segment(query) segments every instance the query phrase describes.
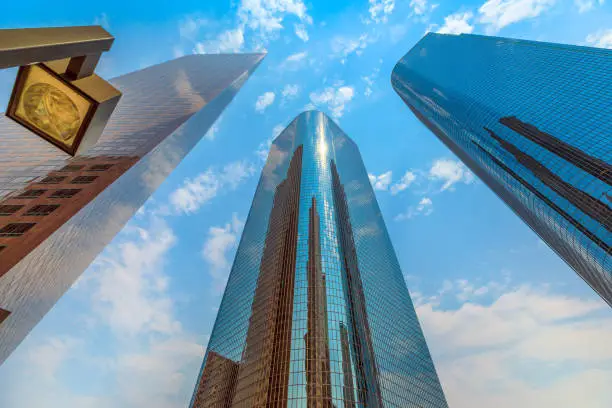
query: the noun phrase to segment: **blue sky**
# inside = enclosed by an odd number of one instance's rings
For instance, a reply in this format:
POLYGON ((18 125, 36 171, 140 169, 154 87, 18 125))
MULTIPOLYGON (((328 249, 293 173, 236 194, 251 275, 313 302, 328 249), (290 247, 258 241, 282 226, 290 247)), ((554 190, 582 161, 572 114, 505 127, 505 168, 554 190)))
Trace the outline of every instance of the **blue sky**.
MULTIPOLYGON (((3 4, 0 25, 6 28, 102 23, 117 39, 113 48, 101 61, 97 72, 108 78, 193 52, 268 51, 268 56, 207 135, 0 369, 0 407, 184 407, 189 400, 226 279, 271 138, 303 110, 315 107, 330 115, 360 147, 451 407, 554 407, 609 408, 612 404, 612 311, 498 199, 415 119, 389 85, 393 64, 428 30, 452 33, 466 32, 612 48, 612 4, 603 0, 483 0, 462 2, 383 0, 329 1, 324 0, 146 1, 115 1, 67 4, 35 1, 3 4)), ((0 106, 6 106, 15 71, 0 72, 0 106)))

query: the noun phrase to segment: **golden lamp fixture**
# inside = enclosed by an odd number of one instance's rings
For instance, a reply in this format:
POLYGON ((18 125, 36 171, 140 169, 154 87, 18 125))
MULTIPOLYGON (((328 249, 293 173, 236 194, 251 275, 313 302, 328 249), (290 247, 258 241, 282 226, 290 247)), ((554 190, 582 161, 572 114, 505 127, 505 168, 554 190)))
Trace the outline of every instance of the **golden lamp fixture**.
POLYGON ((99 26, 87 26, 83 27, 71 27, 0 30, 0 69, 20 66, 6 114, 9 117, 71 155, 82 153, 97 142, 121 96, 121 92, 93 72, 102 52, 109 50, 114 39, 106 30, 99 26))

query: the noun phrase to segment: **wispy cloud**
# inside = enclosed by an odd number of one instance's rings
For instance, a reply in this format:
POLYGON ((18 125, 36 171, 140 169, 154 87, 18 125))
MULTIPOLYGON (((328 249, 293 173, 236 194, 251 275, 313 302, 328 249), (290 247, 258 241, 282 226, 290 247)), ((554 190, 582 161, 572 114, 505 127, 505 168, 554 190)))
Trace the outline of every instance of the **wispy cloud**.
POLYGON ((182 186, 173 191, 170 195, 169 202, 177 213, 191 213, 195 212, 203 205, 215 197, 225 188, 231 190, 236 189, 240 183, 253 174, 255 170, 251 163, 244 161, 238 161, 227 164, 220 171, 210 167, 204 172, 193 178, 189 178, 184 181, 182 186))
POLYGON ((589 34, 586 38, 586 43, 592 46, 602 48, 612 49, 612 29, 606 29, 604 30, 600 30, 596 32, 589 34))
POLYGON ((99 25, 106 29, 107 30, 111 30, 111 29, 108 16, 106 13, 101 13, 100 15, 95 17, 93 23, 95 25, 99 25))
POLYGON ((600 314, 606 307, 602 301, 560 295, 526 285, 511 287, 506 283, 493 282, 480 284, 465 279, 446 283, 447 288, 442 295, 436 295, 433 301, 420 302, 417 310, 450 405, 457 408, 486 407, 512 408, 519 406, 600 408, 611 404, 609 385, 612 380, 612 351, 607 340, 612 337, 612 320, 608 314, 600 314), (459 307, 440 307, 440 296, 443 303, 448 296, 459 302, 459 307), (468 371, 474 375, 465 376, 468 371))
POLYGON ((289 100, 296 98, 298 95, 300 90, 300 86, 297 84, 286 84, 282 90, 281 93, 283 100, 283 102, 289 100))
POLYGON ((302 24, 295 24, 294 27, 295 32, 296 36, 302 40, 304 42, 308 42, 309 38, 309 36, 306 30, 306 27, 302 24))
POLYGON ((221 33, 215 38, 195 43, 194 52, 201 54, 216 53, 234 53, 242 51, 245 42, 244 33, 242 26, 234 29, 226 30, 221 33))
POLYGON ((371 21, 378 23, 386 23, 389 17, 392 13, 395 7, 395 0, 369 0, 369 12, 371 21))
POLYGON ((179 30, 182 37, 195 43, 193 51, 199 53, 239 52, 247 48, 253 50, 264 50, 270 41, 274 40, 284 28, 283 22, 288 17, 296 18, 301 22, 294 26, 296 35, 305 42, 309 39, 306 26, 312 24, 312 17, 307 13, 307 8, 302 0, 242 0, 238 5, 234 19, 233 27, 223 29, 220 33, 198 41, 202 27, 208 22, 205 18, 185 17, 179 24, 179 30), (249 43, 245 41, 248 33, 249 43))
POLYGON ((220 125, 222 120, 222 116, 219 116, 215 122, 209 129, 205 135, 204 138, 208 140, 214 140, 216 137, 220 129, 220 125))
POLYGON ((549 9, 554 5, 556 0, 487 0, 479 9, 480 17, 478 22, 488 25, 487 32, 494 33, 507 26, 524 20, 533 18, 538 16, 549 9))
POLYGON ((331 49, 333 54, 336 58, 340 58, 341 62, 344 63, 347 57, 354 53, 359 56, 363 53, 364 50, 373 40, 366 32, 356 37, 335 36, 331 41, 331 49))
MULTIPOLYGON (((375 81, 377 80, 380 72, 380 66, 376 67, 375 67, 371 74, 364 76, 362 76, 362 80, 366 83, 366 87, 364 91, 364 96, 368 97, 373 93, 373 89, 375 81)), ((382 60, 380 60, 379 63, 382 64, 382 60)))
POLYGON ((286 58, 286 61, 289 62, 299 62, 303 60, 307 57, 308 54, 307 51, 302 51, 304 52, 301 52, 293 54, 286 58))
POLYGON ((320 91, 310 92, 310 100, 315 106, 320 107, 324 106, 330 112, 330 116, 335 119, 338 119, 343 116, 347 104, 353 99, 355 93, 353 86, 341 86, 337 87, 327 87, 320 91))
POLYGON ((23 351, 7 364, 15 364, 10 373, 11 392, 0 394, 0 406, 44 406, 51 408, 69 407, 100 408, 111 406, 133 408, 145 406, 156 408, 184 408, 185 397, 193 386, 193 379, 202 360, 204 350, 191 333, 185 331, 176 315, 174 300, 169 288, 171 280, 165 269, 169 253, 178 240, 174 232, 163 219, 147 213, 137 221, 132 221, 94 263, 88 273, 88 278, 74 289, 72 301, 89 313, 84 316, 78 312, 70 315, 70 319, 86 318, 86 327, 73 326, 78 329, 78 335, 43 336, 25 341, 23 351), (66 381, 66 372, 69 377, 81 371, 87 374, 89 382, 96 386, 83 388, 81 382, 66 381), (32 386, 36 388, 36 393, 30 392, 32 386))
POLYGON ((472 33, 474 29, 474 26, 470 24, 470 20, 474 17, 472 12, 464 12, 462 13, 457 13, 449 15, 444 18, 444 24, 437 31, 438 33, 445 34, 451 34, 472 33))
POLYGON ((433 211, 433 204, 432 200, 428 197, 423 197, 416 206, 410 206, 405 213, 401 213, 397 215, 394 219, 396 221, 402 221, 411 219, 421 215, 424 216, 429 216, 433 211))
POLYGON ((411 0, 410 5, 415 15, 423 15, 428 9, 426 0, 411 0))
POLYGON ((578 9, 579 14, 580 13, 584 13, 589 11, 593 9, 597 4, 601 6, 602 5, 603 5, 605 1, 603 0, 575 0, 574 3, 578 9))
POLYGON ((154 216, 148 228, 135 227, 127 229, 121 240, 106 251, 95 261, 92 267, 95 272, 95 287, 92 298, 93 307, 99 318, 107 323, 117 334, 134 336, 144 332, 155 332, 170 334, 180 331, 180 325, 172 316, 172 301, 166 294, 168 278, 163 272, 164 261, 168 252, 176 243, 176 236, 163 219, 154 216))
POLYGON ((259 96, 255 104, 255 110, 260 113, 263 113, 266 109, 269 106, 274 102, 275 98, 275 93, 269 91, 259 96))
POLYGON ((296 96, 299 92, 299 85, 297 84, 286 84, 282 91, 282 96, 286 98, 292 98, 296 96))
POLYGON ((284 126, 280 124, 277 125, 272 128, 272 134, 270 138, 260 144, 257 149, 255 153, 264 163, 267 159, 272 145, 273 140, 284 130, 284 126))
POLYGON ((392 181, 392 171, 388 171, 377 176, 369 172, 368 177, 372 186, 375 191, 387 191, 388 188, 392 181))
POLYGON ((283 61, 278 65, 277 69, 281 71, 296 71, 301 69, 307 66, 308 62, 307 58, 309 53, 306 51, 301 52, 295 53, 290 55, 283 61))
POLYGON ((392 185, 390 190, 392 195, 396 195, 400 192, 405 190, 408 188, 416 181, 417 177, 416 173, 412 171, 407 171, 402 177, 399 182, 392 185))
POLYGON ((235 248, 238 241, 238 237, 242 230, 244 223, 237 216, 234 212, 231 221, 222 226, 214 226, 209 228, 206 240, 204 244, 202 254, 209 266, 209 273, 213 282, 212 289, 215 294, 220 294, 224 290, 231 265, 228 256, 231 249, 235 248))
POLYGON ((458 161, 450 159, 437 159, 433 164, 429 171, 429 178, 433 180, 438 180, 444 183, 441 188, 441 191, 452 189, 455 184, 461 182, 465 184, 472 184, 475 180, 475 176, 467 168, 464 164, 458 161))

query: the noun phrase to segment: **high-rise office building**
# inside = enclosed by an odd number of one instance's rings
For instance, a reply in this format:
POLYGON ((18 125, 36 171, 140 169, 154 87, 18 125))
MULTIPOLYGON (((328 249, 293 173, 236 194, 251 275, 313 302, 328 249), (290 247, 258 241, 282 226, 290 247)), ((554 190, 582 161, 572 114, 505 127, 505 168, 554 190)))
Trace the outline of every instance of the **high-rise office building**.
POLYGON ((612 307, 612 94, 612 50, 461 34, 457 36, 429 33, 398 62, 392 73, 392 86, 418 118, 477 175, 597 292, 612 307))
POLYGON ((316 407, 341 408, 398 407, 443 408, 447 404, 371 185, 357 147, 332 120, 320 112, 310 111, 299 115, 273 142, 255 194, 208 346, 208 350, 192 400, 192 407, 316 407))
POLYGON ((83 154, 72 157, 5 117, 0 117, 0 364, 8 356, 168 175, 201 138, 238 91, 262 59, 262 54, 238 55, 194 55, 181 58, 119 77, 111 81, 124 95, 97 144, 83 154))

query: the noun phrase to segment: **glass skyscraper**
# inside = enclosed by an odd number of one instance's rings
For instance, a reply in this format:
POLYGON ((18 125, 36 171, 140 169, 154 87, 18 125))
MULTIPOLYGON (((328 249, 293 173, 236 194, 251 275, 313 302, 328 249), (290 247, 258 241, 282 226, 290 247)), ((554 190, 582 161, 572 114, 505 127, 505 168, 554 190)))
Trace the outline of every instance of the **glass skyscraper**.
POLYGON ((612 50, 462 34, 457 36, 429 33, 398 62, 392 73, 392 86, 417 117, 506 203, 612 307, 612 50))
POLYGON ((114 78, 110 83, 123 92, 123 96, 97 144, 83 154, 72 157, 4 116, 0 116, 0 364, 4 361, 30 331, 80 275, 207 131, 263 58, 262 54, 227 55, 191 55, 114 78))
POLYGON ((446 408, 447 404, 396 257, 357 146, 333 121, 320 112, 310 111, 299 115, 274 141, 260 179, 229 278, 191 404, 193 408, 214 407, 309 407, 349 408, 381 407, 446 408))

